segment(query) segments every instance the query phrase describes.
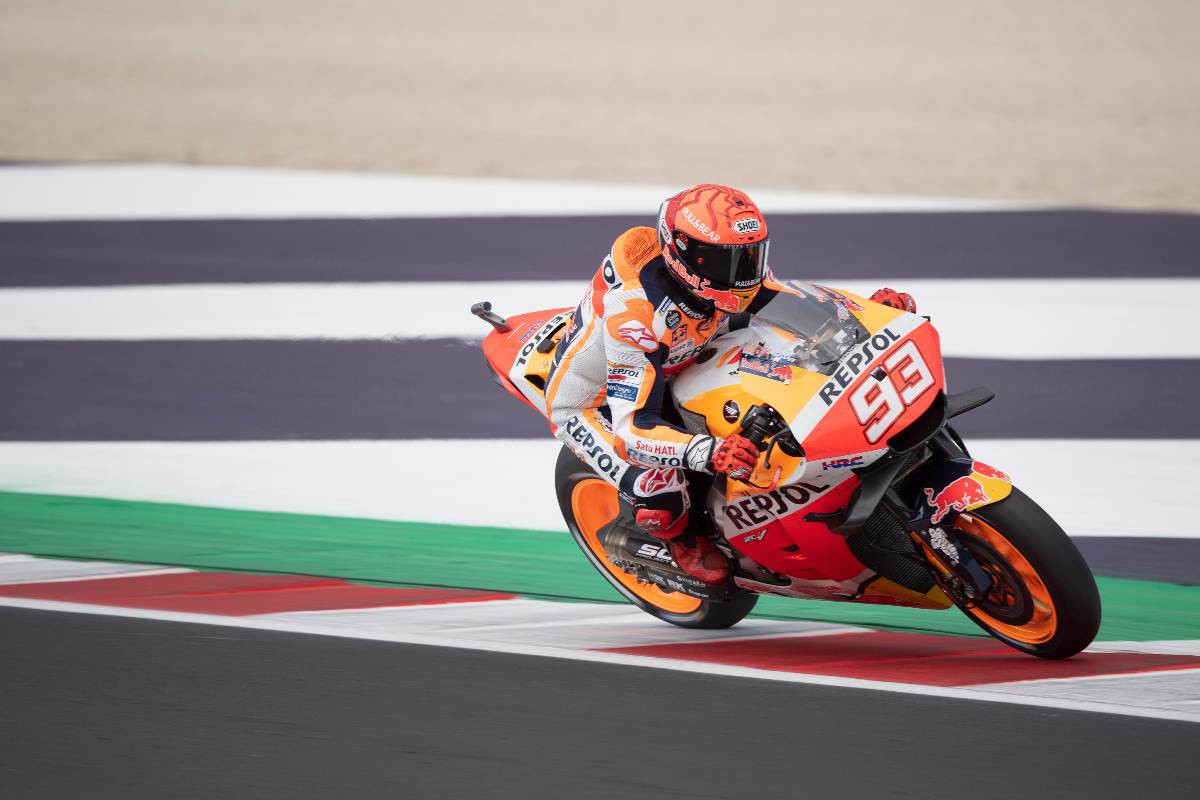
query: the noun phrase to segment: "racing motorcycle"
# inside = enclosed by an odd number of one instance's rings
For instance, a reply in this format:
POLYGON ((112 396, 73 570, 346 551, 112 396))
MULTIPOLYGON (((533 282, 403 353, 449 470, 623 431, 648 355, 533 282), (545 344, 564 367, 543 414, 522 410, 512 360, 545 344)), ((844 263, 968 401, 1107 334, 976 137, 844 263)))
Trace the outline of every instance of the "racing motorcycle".
MULTIPOLYGON (((737 433, 755 442, 761 453, 756 469, 742 480, 689 473, 692 532, 709 537, 732 562, 731 577, 722 585, 707 585, 679 569, 662 543, 636 526, 630 502, 564 446, 556 466, 555 487, 562 514, 573 538, 594 567, 626 599, 664 622, 690 628, 726 628, 746 617, 761 594, 938 609, 955 606, 991 635, 1019 651, 1046 658, 1068 658, 1090 645, 1100 625, 1100 595, 1086 562, 1060 526, 1000 470, 974 458, 949 421, 990 401, 995 393, 985 387, 947 394, 938 334, 929 318, 900 311, 839 290, 790 281, 758 314, 735 321, 731 332, 716 339, 672 382, 669 413, 689 432, 725 437, 737 433)), ((538 311, 503 319, 484 301, 471 311, 493 326, 481 345, 494 380, 511 394, 544 415, 544 388, 558 344, 569 328, 573 309, 538 311)))

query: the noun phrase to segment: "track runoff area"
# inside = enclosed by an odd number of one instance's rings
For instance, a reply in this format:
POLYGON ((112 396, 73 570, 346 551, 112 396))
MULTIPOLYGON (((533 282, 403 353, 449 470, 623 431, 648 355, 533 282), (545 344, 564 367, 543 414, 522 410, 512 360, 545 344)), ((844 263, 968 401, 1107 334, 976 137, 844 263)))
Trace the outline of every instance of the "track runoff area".
MULTIPOLYGON (((491 299, 502 314, 572 304, 616 233, 647 220, 670 189, 196 168, 13 166, 0 172, 0 537, 0 618, 19 657, 2 668, 24 683, 62 657, 92 669, 52 669, 69 696, 101 698, 85 732, 109 726, 112 699, 95 681, 116 663, 163 691, 186 688, 223 708, 237 700, 222 671, 256 682, 227 641, 242 642, 286 672, 299 648, 330 672, 301 676, 327 689, 363 669, 390 698, 415 681, 435 696, 445 675, 456 676, 454 709, 487 730, 501 692, 529 700, 518 709, 505 705, 505 735, 536 743, 561 761, 542 778, 582 779, 581 755, 537 728, 574 694, 590 696, 598 727, 574 732, 621 750, 624 725, 654 707, 656 719, 695 717, 696 687, 724 720, 745 716, 739 695, 762 697, 756 752, 771 753, 768 730, 799 736, 815 712, 826 735, 849 718, 900 731, 924 714, 953 723, 954 738, 1018 728, 1069 760, 1066 771, 1042 770, 1055 786, 1111 791, 1130 751, 1155 772, 1135 785, 1174 790, 1200 715, 1200 503, 1200 426, 1189 402, 1200 388, 1200 339, 1187 323, 1200 301, 1200 220, 1190 215, 1057 210, 927 199, 755 192, 770 215, 775 271, 864 292, 883 284, 912 292, 941 330, 951 386, 992 385, 1000 398, 961 424, 974 452, 1005 469, 1065 526, 1098 574, 1106 611, 1099 641, 1080 658, 1050 664, 1004 650, 958 614, 763 598, 755 615, 728 632, 674 630, 620 602, 565 537, 549 486, 556 448, 539 420, 490 384, 475 344, 485 331, 465 310, 472 301, 491 299), (190 654, 193 666, 140 651, 146 635, 190 654), (607 696, 621 699, 624 718, 594 711, 607 696)), ((21 705, 36 735, 21 746, 28 755, 96 746, 96 737, 60 734, 65 719, 21 705)), ((321 706, 301 679, 277 686, 280 704, 321 706)), ((210 724, 249 746, 264 739, 230 717, 210 724)), ((134 712, 120 735, 150 736, 162 721, 134 712)), ((818 738, 831 789, 843 758, 818 738)), ((967 761, 949 777, 967 788, 983 774, 967 761)), ((911 759, 922 737, 915 737, 886 755, 911 759)), ((420 723, 452 736, 430 708, 420 723)), ((646 787, 674 785, 640 767, 646 787)), ((507 781, 506 768, 492 767, 480 780, 507 781)), ((429 763, 452 764, 449 746, 429 763)), ((383 788, 390 772, 365 772, 383 788)))

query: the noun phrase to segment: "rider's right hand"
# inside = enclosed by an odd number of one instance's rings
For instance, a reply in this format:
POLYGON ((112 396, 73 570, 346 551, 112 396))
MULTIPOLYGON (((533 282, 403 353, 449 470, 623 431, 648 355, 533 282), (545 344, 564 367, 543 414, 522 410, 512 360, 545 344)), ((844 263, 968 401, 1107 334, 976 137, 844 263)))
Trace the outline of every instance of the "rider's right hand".
POLYGON ((723 473, 736 480, 744 480, 752 473, 757 463, 759 452, 755 444, 747 438, 735 434, 716 441, 709 460, 709 470, 714 473, 723 473))

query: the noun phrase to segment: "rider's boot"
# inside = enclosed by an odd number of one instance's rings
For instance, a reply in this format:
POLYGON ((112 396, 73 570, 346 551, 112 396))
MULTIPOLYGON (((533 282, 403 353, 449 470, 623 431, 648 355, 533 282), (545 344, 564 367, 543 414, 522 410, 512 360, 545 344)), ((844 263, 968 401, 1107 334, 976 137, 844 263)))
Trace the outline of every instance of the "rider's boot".
POLYGON ((637 511, 635 521, 646 532, 664 541, 673 559, 684 572, 708 584, 720 584, 725 582, 729 575, 729 565, 726 558, 709 539, 686 532, 688 517, 686 509, 677 519, 671 520, 671 511, 645 508, 637 511))

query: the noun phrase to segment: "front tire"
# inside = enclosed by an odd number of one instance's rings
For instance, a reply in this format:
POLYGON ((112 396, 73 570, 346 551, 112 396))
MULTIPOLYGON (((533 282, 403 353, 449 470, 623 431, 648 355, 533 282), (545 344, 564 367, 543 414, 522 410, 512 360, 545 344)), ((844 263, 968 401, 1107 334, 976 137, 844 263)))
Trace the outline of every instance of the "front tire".
POLYGON ((617 490, 564 447, 560 453, 556 467, 555 486, 561 511, 573 538, 595 569, 624 597, 647 613, 671 624, 687 628, 718 629, 730 627, 743 619, 756 604, 757 594, 741 591, 726 602, 698 598, 680 592, 666 591, 655 584, 643 582, 613 564, 599 539, 598 532, 619 514, 617 490))
POLYGON ((987 596, 970 603, 958 603, 961 610, 989 634, 1017 650, 1046 659, 1064 659, 1079 653, 1095 639, 1101 620, 1101 601, 1093 575, 1076 546, 1056 522, 1028 496, 1014 487, 1010 495, 999 502, 959 516, 954 525, 959 540, 991 575, 994 589, 987 596))

